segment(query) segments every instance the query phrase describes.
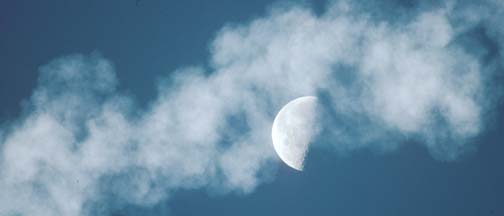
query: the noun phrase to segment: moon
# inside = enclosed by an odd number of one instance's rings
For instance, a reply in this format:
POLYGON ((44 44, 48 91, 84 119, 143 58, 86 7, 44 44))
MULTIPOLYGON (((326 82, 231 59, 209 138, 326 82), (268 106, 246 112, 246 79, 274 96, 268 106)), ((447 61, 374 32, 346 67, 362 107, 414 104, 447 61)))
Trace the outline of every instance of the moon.
POLYGON ((293 100, 286 104, 278 113, 273 121, 272 130, 272 138, 274 149, 283 162, 284 162, 289 166, 299 171, 303 171, 305 157, 306 157, 311 141, 318 131, 317 126, 317 111, 318 101, 317 97, 311 96, 304 96, 293 100))

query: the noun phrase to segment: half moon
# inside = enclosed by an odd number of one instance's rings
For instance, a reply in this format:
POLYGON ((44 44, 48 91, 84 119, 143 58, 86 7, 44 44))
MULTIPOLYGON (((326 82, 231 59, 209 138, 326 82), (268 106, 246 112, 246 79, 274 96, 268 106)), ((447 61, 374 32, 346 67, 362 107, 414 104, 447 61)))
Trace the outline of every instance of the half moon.
POLYGON ((301 171, 303 170, 305 157, 308 151, 309 145, 313 137, 317 132, 317 111, 318 101, 316 97, 312 96, 304 96, 291 101, 288 103, 279 111, 274 120, 272 128, 272 138, 274 149, 283 162, 295 169, 301 171))

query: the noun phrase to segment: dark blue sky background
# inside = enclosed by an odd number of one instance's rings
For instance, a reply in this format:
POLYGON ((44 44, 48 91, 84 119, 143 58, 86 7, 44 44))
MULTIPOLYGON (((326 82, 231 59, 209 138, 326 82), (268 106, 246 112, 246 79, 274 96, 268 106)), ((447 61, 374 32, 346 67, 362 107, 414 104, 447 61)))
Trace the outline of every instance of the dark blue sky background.
MULTIPOLYGON (((424 147, 417 143, 405 143, 399 150, 384 154, 365 149, 344 155, 318 149, 310 152, 304 172, 297 172, 282 165, 273 179, 261 185, 251 194, 216 194, 206 189, 184 190, 175 192, 169 199, 152 206, 135 206, 115 202, 113 196, 103 198, 102 203, 93 203, 97 215, 216 215, 350 215, 354 216, 389 215, 447 216, 504 215, 504 145, 504 104, 496 106, 496 116, 485 131, 471 141, 477 143, 477 149, 453 162, 446 162, 434 159, 424 147)), ((134 97, 140 108, 155 97, 157 79, 182 66, 207 63, 209 52, 208 46, 220 28, 228 23, 242 23, 265 14, 273 2, 265 0, 243 1, 226 0, 212 1, 178 1, 144 0, 137 6, 134 0, 108 1, 97 0, 83 1, 66 1, 62 0, 46 1, 13 1, 1 0, 0 5, 0 119, 2 123, 16 119, 21 113, 23 101, 29 98, 35 86, 38 75, 38 67, 58 57, 75 53, 90 53, 97 50, 114 63, 120 84, 119 89, 134 97)), ((307 3, 317 11, 322 11, 324 1, 307 3)), ((407 8, 416 3, 409 2, 396 6, 400 8, 407 8)))

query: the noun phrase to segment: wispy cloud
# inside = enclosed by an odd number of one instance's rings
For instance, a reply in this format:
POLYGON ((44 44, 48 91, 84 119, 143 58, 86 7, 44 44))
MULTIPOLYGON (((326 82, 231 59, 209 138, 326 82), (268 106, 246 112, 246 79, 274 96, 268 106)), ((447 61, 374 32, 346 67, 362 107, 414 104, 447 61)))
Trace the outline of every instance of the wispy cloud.
MULTIPOLYGON (((113 64, 98 54, 66 56, 41 67, 39 81, 22 118, 4 128, 2 135, 0 173, 0 214, 49 215, 84 215, 89 210, 85 206, 103 194, 103 181, 110 185, 106 189, 127 203, 142 205, 155 203, 167 197, 171 191, 183 188, 214 187, 224 191, 250 192, 268 176, 277 159, 271 144, 270 131, 273 117, 283 104, 299 96, 319 95, 326 110, 324 126, 325 145, 339 151, 368 147, 392 150, 405 139, 414 139, 423 144, 439 159, 453 160, 473 145, 469 140, 479 134, 485 126, 483 112, 491 108, 489 89, 493 84, 488 78, 500 70, 501 57, 488 55, 488 48, 476 38, 469 38, 478 49, 466 49, 467 43, 463 38, 478 25, 494 27, 497 18, 485 15, 474 15, 469 4, 452 4, 419 12, 405 21, 396 23, 370 18, 369 13, 354 11, 355 5, 341 1, 330 5, 321 16, 302 6, 276 7, 266 16, 245 24, 227 26, 220 30, 211 47, 210 72, 198 66, 181 68, 159 86, 159 96, 144 110, 137 109, 132 99, 116 90, 117 82, 113 64), (488 66, 489 59, 500 59, 488 66)), ((502 36, 502 28, 491 33, 502 36)))

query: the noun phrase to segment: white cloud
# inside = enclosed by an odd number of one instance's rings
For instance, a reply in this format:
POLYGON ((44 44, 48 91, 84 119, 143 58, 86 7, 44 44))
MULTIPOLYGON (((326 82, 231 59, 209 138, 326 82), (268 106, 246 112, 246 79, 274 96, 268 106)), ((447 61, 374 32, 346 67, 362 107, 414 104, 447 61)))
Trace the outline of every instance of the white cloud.
POLYGON ((110 62, 97 55, 89 57, 78 55, 61 58, 42 68, 38 88, 34 91, 26 116, 9 127, 2 144, 0 170, 0 214, 21 213, 27 215, 80 215, 85 213, 84 204, 99 198, 101 182, 110 177, 110 190, 126 202, 136 204, 153 204, 167 197, 172 190, 183 188, 215 187, 225 191, 250 192, 268 176, 273 161, 277 160, 271 144, 270 131, 273 118, 280 107, 293 98, 306 95, 326 95, 327 124, 325 130, 333 149, 341 151, 363 147, 394 149, 404 137, 416 139, 428 147, 439 158, 454 159, 470 145, 466 140, 478 134, 482 127, 481 113, 485 106, 479 103, 485 82, 478 56, 468 53, 455 40, 460 31, 452 25, 453 12, 443 9, 423 12, 409 22, 398 25, 369 19, 365 14, 355 13, 348 4, 336 4, 319 17, 304 7, 292 7, 273 10, 269 15, 246 24, 223 27, 212 44, 211 63, 212 69, 209 73, 198 67, 182 68, 159 88, 159 97, 144 111, 136 109, 128 98, 115 90, 116 82, 114 69, 110 62))

